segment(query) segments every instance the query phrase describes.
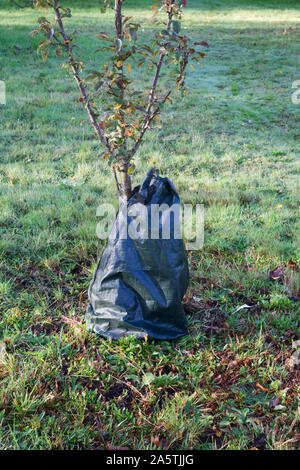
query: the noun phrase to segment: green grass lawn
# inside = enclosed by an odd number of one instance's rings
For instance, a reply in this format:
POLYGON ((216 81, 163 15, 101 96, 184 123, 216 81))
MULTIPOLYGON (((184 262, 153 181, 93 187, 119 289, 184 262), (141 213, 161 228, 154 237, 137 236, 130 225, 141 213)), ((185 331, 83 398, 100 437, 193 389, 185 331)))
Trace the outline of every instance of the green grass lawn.
MULTIPOLYGON (((165 107, 160 128, 147 136, 136 157, 137 170, 132 179, 137 184, 152 165, 173 180, 184 202, 205 204, 205 243, 202 250, 189 253, 191 281, 186 303, 190 328, 189 335, 174 342, 141 341, 130 337, 113 343, 86 332, 84 321, 88 286, 104 246, 96 237, 96 210, 99 203, 117 200, 113 177, 108 164, 97 157, 101 151, 90 127, 75 84, 59 66, 59 60, 52 53, 45 64, 35 52, 40 39, 28 36, 41 13, 30 9, 18 10, 3 0, 0 6, 0 79, 6 82, 7 106, 0 106, 0 353, 1 449, 102 449, 113 446, 135 449, 296 449, 299 445, 299 377, 292 358, 299 335, 299 273, 293 264, 300 265, 299 239, 299 106, 291 103, 292 83, 299 78, 300 6, 298 0, 188 0, 184 25, 195 40, 208 41, 210 48, 201 66, 189 71, 188 94, 165 107), (285 278, 271 282, 269 270, 285 265, 285 278), (235 311, 245 303, 253 308, 235 311)), ((112 29, 113 14, 101 15, 93 2, 65 1, 74 7, 68 28, 84 29, 78 41, 92 66, 102 59, 92 52, 98 45, 95 33, 112 29)), ((139 1, 127 0, 127 12, 142 23, 146 38, 151 32, 151 0, 139 1)))

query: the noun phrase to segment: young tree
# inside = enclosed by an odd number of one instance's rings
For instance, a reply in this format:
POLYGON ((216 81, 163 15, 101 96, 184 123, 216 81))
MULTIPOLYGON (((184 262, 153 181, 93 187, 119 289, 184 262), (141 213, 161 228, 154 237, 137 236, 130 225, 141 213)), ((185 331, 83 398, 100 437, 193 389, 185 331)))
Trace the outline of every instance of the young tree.
POLYGON ((71 10, 61 5, 61 0, 35 0, 35 6, 52 10, 55 17, 51 20, 43 16, 38 19, 39 26, 31 34, 44 33, 45 38, 39 45, 38 49, 45 61, 51 48, 55 48, 57 56, 66 58, 64 65, 72 74, 79 88, 81 95, 80 101, 84 104, 97 137, 105 150, 100 156, 104 159, 109 158, 112 163, 118 191, 125 201, 131 194, 131 174, 135 168, 133 159, 140 146, 146 131, 154 125, 155 121, 159 121, 162 108, 167 101, 171 102, 170 96, 174 89, 183 89, 185 83, 186 69, 190 60, 200 62, 200 57, 206 56, 203 52, 195 49, 196 46, 209 47, 205 41, 193 43, 190 38, 181 32, 182 9, 186 6, 186 0, 157 0, 152 8, 154 17, 160 12, 164 12, 166 16, 163 30, 154 34, 152 39, 147 45, 137 37, 141 26, 130 17, 123 15, 123 5, 127 0, 101 0, 101 12, 103 13, 109 8, 114 9, 115 29, 113 36, 102 31, 96 35, 103 45, 94 52, 105 52, 106 59, 95 69, 87 71, 87 75, 83 76, 83 72, 86 66, 79 54, 80 49, 74 40, 77 32, 67 33, 65 26, 65 19, 71 17, 71 10), (153 75, 148 87, 143 91, 136 89, 136 82, 132 77, 132 65, 146 70, 147 76, 151 71, 153 75), (162 77, 163 65, 169 72, 167 80, 162 77), (121 173, 121 183, 119 184, 116 170, 121 173))

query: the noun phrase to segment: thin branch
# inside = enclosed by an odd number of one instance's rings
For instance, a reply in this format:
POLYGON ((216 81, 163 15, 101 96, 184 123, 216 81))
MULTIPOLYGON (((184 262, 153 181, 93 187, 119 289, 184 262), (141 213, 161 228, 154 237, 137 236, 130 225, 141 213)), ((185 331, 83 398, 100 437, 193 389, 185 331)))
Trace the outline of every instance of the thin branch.
POLYGON ((53 0, 53 4, 49 3, 53 8, 56 14, 56 18, 59 28, 61 34, 64 41, 64 45, 67 51, 70 65, 72 69, 74 77, 76 81, 87 109, 90 119, 92 125, 98 137, 104 146, 111 152, 112 152, 111 148, 107 139, 101 129, 98 123, 95 115, 93 111, 89 100, 87 94, 85 87, 81 79, 78 66, 75 61, 72 48, 70 39, 67 35, 65 31, 62 19, 60 12, 60 8, 58 4, 58 0, 53 0))
MULTIPOLYGON (((115 3, 115 28, 116 38, 120 40, 121 41, 123 41, 123 35, 122 12, 122 4, 123 0, 116 0, 115 3)), ((121 65, 117 66, 118 71, 121 77, 121 78, 120 82, 118 79, 117 83, 119 86, 121 103, 123 101, 124 95, 124 89, 122 85, 124 69, 123 62, 124 61, 120 59, 121 65)), ((121 123, 124 124, 124 125, 121 130, 121 136, 124 142, 124 146, 126 150, 126 138, 125 127, 124 117, 121 113, 121 123)), ((120 56, 119 52, 117 56, 120 56)))
MULTIPOLYGON (((141 131, 137 140, 131 152, 131 157, 135 154, 139 147, 142 141, 144 135, 148 127, 154 116, 151 112, 152 107, 154 103, 155 97, 155 93, 157 86, 158 81, 160 74, 161 68, 163 64, 165 56, 165 52, 162 47, 156 67, 156 71, 154 77, 151 89, 149 95, 148 104, 145 112, 145 116, 141 131)), ((171 27, 173 15, 173 6, 172 4, 168 13, 168 21, 166 30, 169 34, 171 27)), ((169 95, 168 95, 165 100, 167 99, 169 95)))
MULTIPOLYGON (((121 185, 123 197, 126 199, 130 198, 132 190, 131 183, 131 179, 128 173, 129 163, 130 159, 127 154, 126 150, 126 146, 127 142, 125 128, 125 122, 124 115, 120 112, 122 126, 121 131, 121 135, 125 151, 125 155, 120 157, 121 161, 122 161, 120 169, 121 173, 121 185)), ((115 0, 115 28, 116 38, 121 41, 123 40, 122 8, 123 0, 115 0)), ((121 80, 117 81, 120 91, 120 97, 122 102, 124 97, 123 80, 123 60, 120 60, 121 64, 120 66, 117 62, 117 67, 118 71, 121 76, 121 80)), ((121 54, 119 52, 118 56, 122 58, 121 54)))

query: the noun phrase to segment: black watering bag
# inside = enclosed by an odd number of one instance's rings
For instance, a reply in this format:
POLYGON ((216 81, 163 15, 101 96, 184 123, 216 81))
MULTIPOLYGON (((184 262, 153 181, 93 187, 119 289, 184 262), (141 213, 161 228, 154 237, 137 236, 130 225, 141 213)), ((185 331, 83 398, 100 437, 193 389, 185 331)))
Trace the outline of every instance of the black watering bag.
POLYGON ((127 203, 120 206, 118 214, 107 244, 89 288, 89 303, 86 314, 86 319, 89 330, 103 336, 117 339, 124 335, 148 336, 159 339, 174 339, 187 334, 187 322, 181 301, 188 287, 189 277, 187 258, 183 240, 178 234, 179 218, 177 211, 168 211, 168 208, 179 209, 180 199, 171 181, 162 177, 150 170, 140 187, 136 187, 127 203), (142 223, 137 227, 136 220, 136 213, 143 214, 142 223))

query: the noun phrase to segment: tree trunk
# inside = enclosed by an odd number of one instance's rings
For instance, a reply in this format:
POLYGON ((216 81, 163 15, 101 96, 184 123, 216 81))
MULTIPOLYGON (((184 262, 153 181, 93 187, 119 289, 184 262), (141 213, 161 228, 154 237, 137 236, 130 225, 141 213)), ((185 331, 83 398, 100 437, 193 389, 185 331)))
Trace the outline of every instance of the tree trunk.
POLYGON ((121 192, 122 190, 122 199, 126 201, 127 200, 131 197, 132 190, 131 183, 131 179, 129 174, 128 173, 128 169, 122 171, 121 192))
MULTIPOLYGON (((121 169, 122 178, 121 185, 121 195, 122 199, 126 201, 130 198, 132 189, 131 186, 131 179, 128 173, 129 163, 129 158, 124 158, 124 160, 121 169)), ((122 8, 123 0, 115 0, 115 27, 116 37, 122 41, 123 37, 122 12, 122 8)), ((123 63, 118 69, 121 74, 123 74, 123 63)), ((122 137, 126 143, 126 136, 123 130, 122 137)), ((121 98, 123 98, 122 86, 120 85, 121 94, 121 98)))

